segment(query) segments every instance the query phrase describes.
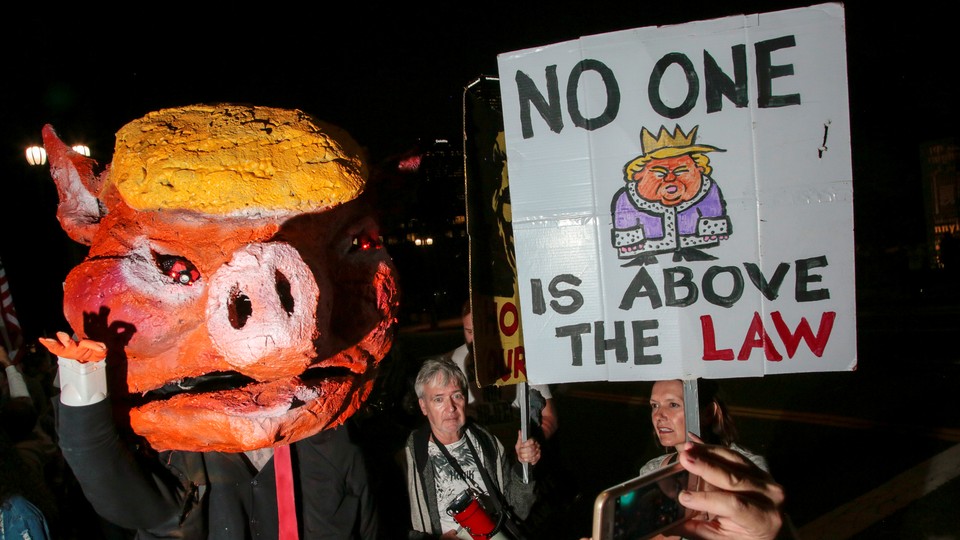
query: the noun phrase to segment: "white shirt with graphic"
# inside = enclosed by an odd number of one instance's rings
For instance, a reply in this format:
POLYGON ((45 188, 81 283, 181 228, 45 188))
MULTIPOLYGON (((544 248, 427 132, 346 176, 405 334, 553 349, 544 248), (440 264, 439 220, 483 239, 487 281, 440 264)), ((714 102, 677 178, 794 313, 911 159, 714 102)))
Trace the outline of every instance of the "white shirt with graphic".
MULTIPOLYGON (((466 434, 458 441, 446 446, 447 450, 460 466, 463 471, 471 480, 470 485, 465 481, 442 453, 436 443, 431 439, 428 448, 429 461, 434 469, 436 485, 438 507, 440 515, 442 531, 457 530, 461 528, 451 515, 447 514, 447 509, 456 498, 468 489, 477 486, 481 487, 485 493, 489 492, 483 480, 469 447, 466 443, 466 434)), ((481 449, 475 444, 476 451, 480 455, 481 449)))

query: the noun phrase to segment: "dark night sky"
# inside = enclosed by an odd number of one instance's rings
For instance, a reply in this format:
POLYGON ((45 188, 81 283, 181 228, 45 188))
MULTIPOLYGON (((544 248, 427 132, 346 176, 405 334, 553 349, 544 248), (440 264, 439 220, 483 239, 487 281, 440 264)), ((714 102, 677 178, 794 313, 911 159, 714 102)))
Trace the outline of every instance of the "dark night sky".
MULTIPOLYGON (((354 10, 324 2, 307 9, 260 3, 256 10, 203 11, 193 5, 140 15, 55 11, 5 19, 0 24, 0 123, 5 131, 0 141, 0 255, 7 270, 18 310, 28 335, 50 329, 49 311, 59 313, 58 285, 78 254, 56 224, 54 187, 44 171, 29 170, 23 158, 23 147, 38 142, 41 125, 51 122, 65 141, 84 140, 100 162, 109 161, 115 132, 127 122, 158 108, 202 102, 243 102, 303 109, 349 130, 376 159, 411 146, 418 137, 460 137, 463 86, 481 75, 496 75, 496 54, 610 31, 812 5, 812 1, 613 2, 600 0, 585 2, 444 3, 442 8, 428 8, 424 3, 403 3, 402 7, 374 8, 370 4, 354 10)), ((857 240, 896 243, 924 240, 919 178, 918 143, 956 134, 956 91, 947 78, 956 63, 955 33, 946 16, 932 12, 903 13, 877 10, 873 2, 858 1, 846 3, 850 107, 853 129, 857 240), (909 207, 903 222, 893 226, 871 219, 891 196, 909 207)))

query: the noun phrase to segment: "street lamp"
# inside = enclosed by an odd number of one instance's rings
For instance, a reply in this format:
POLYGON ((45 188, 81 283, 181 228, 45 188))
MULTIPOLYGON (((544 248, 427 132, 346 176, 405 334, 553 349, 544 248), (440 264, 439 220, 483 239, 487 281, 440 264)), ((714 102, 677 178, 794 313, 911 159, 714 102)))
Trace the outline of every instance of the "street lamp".
POLYGON ((26 151, 26 159, 30 165, 37 166, 46 164, 47 158, 45 150, 43 147, 34 145, 27 148, 26 151))
MULTIPOLYGON (((45 165, 47 161, 47 157, 45 149, 42 146, 34 145, 26 148, 26 158, 29 164, 34 166, 45 165)), ((90 157, 91 152, 88 146, 81 144, 72 146, 72 149, 83 156, 90 157)))

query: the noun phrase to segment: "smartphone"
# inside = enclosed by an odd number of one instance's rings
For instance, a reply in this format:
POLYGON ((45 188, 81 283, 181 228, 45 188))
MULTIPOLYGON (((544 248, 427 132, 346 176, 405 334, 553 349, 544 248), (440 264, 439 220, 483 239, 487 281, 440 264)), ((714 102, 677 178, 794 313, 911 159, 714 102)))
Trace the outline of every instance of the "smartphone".
POLYGON ((677 463, 604 490, 595 498, 592 540, 638 540, 647 538, 665 531, 676 525, 693 517, 697 513, 684 507, 678 501, 679 494, 683 489, 694 490, 699 489, 699 477, 691 474, 677 463))

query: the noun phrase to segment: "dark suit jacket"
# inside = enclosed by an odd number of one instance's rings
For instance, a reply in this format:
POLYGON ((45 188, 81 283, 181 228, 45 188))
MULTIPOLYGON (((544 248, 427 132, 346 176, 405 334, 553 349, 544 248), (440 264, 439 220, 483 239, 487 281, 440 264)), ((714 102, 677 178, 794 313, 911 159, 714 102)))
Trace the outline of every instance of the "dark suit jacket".
MULTIPOLYGON (((59 441, 65 457, 90 502, 102 517, 122 527, 135 530, 139 539, 175 538, 233 540, 278 538, 278 518, 274 470, 272 458, 259 472, 239 453, 171 451, 158 453, 138 449, 122 441, 112 419, 110 399, 88 406, 78 407, 58 406, 59 441)), ((367 471, 361 449, 352 442, 346 425, 294 443, 292 452, 300 539, 372 539, 378 537, 377 510, 368 485, 367 471)))

